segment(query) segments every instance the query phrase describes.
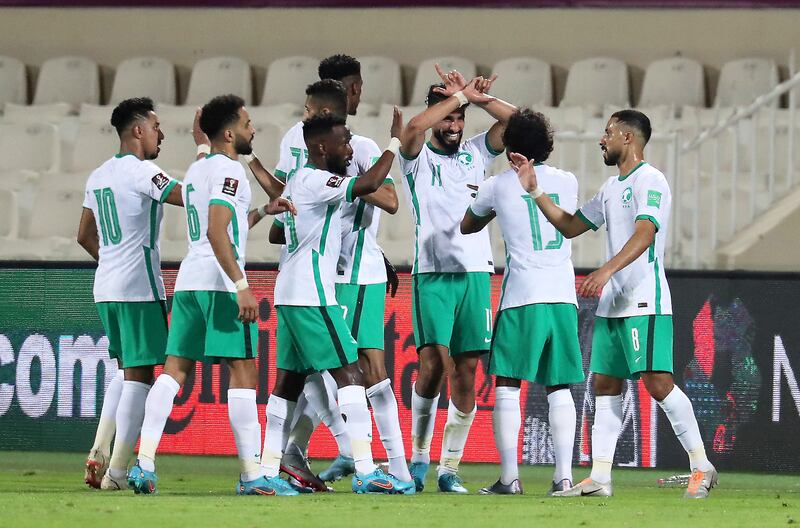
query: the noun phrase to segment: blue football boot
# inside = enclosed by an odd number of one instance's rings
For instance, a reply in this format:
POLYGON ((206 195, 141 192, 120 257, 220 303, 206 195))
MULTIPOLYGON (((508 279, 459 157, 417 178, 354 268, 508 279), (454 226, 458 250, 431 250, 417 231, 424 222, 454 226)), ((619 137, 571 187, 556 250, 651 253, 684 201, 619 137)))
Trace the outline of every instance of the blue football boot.
POLYGON ((340 455, 331 463, 331 465, 319 474, 318 478, 326 482, 331 482, 340 480, 345 477, 355 473, 355 467, 353 458, 340 455))
POLYGON ((364 475, 360 475, 354 474, 352 478, 352 489, 356 494, 372 493, 395 494, 414 494, 416 491, 413 481, 403 482, 392 475, 384 472, 380 469, 377 469, 371 473, 364 475))
POLYGON ((289 483, 277 476, 269 478, 263 476, 254 480, 245 482, 240 480, 236 490, 238 495, 255 495, 278 496, 295 496, 299 494, 289 483))
POLYGON ((128 485, 134 490, 135 494, 153 494, 157 493, 157 483, 158 479, 155 472, 143 470, 137 460, 136 464, 131 468, 128 474, 128 485))
POLYGON ((438 487, 441 492, 465 494, 469 492, 463 485, 461 478, 456 473, 444 473, 438 477, 438 487))
POLYGON ((422 492, 424 488, 426 476, 429 469, 429 464, 422 462, 412 462, 409 467, 409 471, 412 477, 417 492, 422 492))

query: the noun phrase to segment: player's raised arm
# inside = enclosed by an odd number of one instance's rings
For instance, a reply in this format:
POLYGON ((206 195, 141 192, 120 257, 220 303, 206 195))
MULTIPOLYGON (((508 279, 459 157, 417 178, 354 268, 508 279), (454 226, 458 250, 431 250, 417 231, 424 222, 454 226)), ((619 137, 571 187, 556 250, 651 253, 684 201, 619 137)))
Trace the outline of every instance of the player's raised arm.
POLYGON ((580 213, 571 214, 554 203, 551 198, 538 187, 534 168, 532 162, 519 153, 510 153, 510 162, 512 167, 517 173, 522 187, 529 192, 544 215, 561 234, 567 238, 573 238, 589 230, 590 226, 580 217, 580 213))
POLYGON ((78 245, 79 243, 96 262, 99 258, 99 239, 95 219, 91 209, 84 207, 82 213, 79 224, 77 239, 78 245))
POLYGON ((399 203, 398 198, 394 186, 391 182, 385 182, 378 190, 373 193, 363 196, 362 197, 363 200, 370 204, 380 208, 390 214, 394 214, 398 211, 399 203))
POLYGON ((270 201, 270 202, 248 212, 248 224, 250 229, 263 219, 266 215, 278 215, 284 212, 288 212, 293 215, 297 214, 296 208, 292 202, 286 198, 280 197, 270 201))
POLYGON ((391 135, 392 139, 389 145, 373 166, 361 176, 356 181, 353 185, 352 194, 354 197, 368 195, 376 192, 383 184, 390 170, 402 142, 398 137, 402 134, 403 129, 402 114, 398 108, 394 106, 393 115, 393 121, 391 127, 391 135))
MULTIPOLYGON (((499 152, 504 149, 503 134, 507 124, 512 115, 517 111, 517 107, 512 104, 502 100, 493 97, 487 102, 471 101, 488 113, 498 121, 489 130, 487 134, 487 143, 494 151, 499 152)), ((488 95, 490 89, 497 76, 493 75, 488 79, 478 78, 476 87, 480 93, 488 95)))

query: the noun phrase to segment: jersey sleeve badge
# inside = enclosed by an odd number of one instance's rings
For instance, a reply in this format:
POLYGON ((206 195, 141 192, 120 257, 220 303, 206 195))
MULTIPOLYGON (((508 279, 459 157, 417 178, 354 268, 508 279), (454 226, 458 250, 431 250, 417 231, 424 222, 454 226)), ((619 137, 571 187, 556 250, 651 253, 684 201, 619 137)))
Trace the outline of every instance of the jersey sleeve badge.
POLYGON ((231 196, 235 196, 238 190, 239 181, 234 178, 225 178, 224 183, 222 189, 222 193, 231 196))
POLYGON ((158 190, 163 190, 167 186, 169 182, 169 178, 162 173, 159 173, 151 178, 151 180, 158 190))
POLYGON ((329 187, 336 188, 340 187, 345 178, 341 176, 333 176, 327 181, 326 185, 329 187))

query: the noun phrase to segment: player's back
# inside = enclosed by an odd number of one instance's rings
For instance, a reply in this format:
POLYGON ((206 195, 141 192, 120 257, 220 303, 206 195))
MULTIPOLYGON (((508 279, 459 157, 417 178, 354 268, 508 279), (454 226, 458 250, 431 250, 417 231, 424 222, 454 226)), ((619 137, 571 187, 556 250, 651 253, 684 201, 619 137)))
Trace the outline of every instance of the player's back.
POLYGON ((248 214, 251 197, 250 185, 242 165, 222 154, 213 154, 192 163, 184 179, 182 191, 187 220, 188 253, 181 264, 175 289, 184 290, 236 291, 233 285, 218 263, 208 237, 209 209, 211 205, 221 205, 229 208, 232 213, 231 221, 228 227, 228 234, 233 246, 234 254, 241 269, 244 270, 248 227, 248 214))
POLYGON ((288 130, 281 140, 279 148, 279 160, 275 172, 276 177, 285 182, 291 179, 295 173, 305 165, 308 157, 308 151, 304 140, 303 131, 303 122, 301 121, 288 130))
POLYGON ((94 289, 96 301, 153 301, 164 297, 163 283, 160 272, 159 235, 163 212, 162 203, 176 182, 168 177, 152 162, 128 154, 114 156, 92 172, 87 181, 83 206, 92 210, 96 222, 99 241, 99 260, 94 289))

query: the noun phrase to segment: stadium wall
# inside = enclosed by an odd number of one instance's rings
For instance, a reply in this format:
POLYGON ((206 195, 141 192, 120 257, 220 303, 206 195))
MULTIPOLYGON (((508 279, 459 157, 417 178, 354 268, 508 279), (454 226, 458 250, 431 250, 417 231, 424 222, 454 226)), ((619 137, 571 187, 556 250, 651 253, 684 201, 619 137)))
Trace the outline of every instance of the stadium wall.
POLYGON ((553 64, 556 98, 561 99, 568 67, 577 60, 595 56, 613 56, 630 64, 634 101, 638 96, 645 67, 652 61, 680 53, 706 65, 709 94, 715 93, 719 67, 728 60, 753 56, 770 58, 785 66, 790 48, 797 46, 798 9, 445 9, 439 8, 395 9, 258 9, 0 8, 0 54, 14 56, 32 66, 32 76, 44 59, 73 54, 89 56, 103 65, 105 98, 109 95, 115 66, 127 57, 148 55, 161 56, 178 64, 180 99, 186 92, 191 66, 200 58, 223 55, 241 56, 255 67, 257 97, 262 94, 266 66, 275 59, 295 55, 325 56, 339 50, 355 55, 378 55, 392 57, 404 65, 407 94, 414 77, 414 68, 422 61, 435 56, 456 55, 472 59, 487 72, 496 61, 513 56, 534 56, 553 64))
MULTIPOLYGON (((675 312, 675 376, 693 403, 710 456, 718 467, 783 472, 800 471, 800 327, 796 323, 797 300, 800 296, 800 274, 741 274, 679 272, 669 274, 675 312)), ((4 264, 0 271, 0 450, 84 451, 91 445, 106 385, 117 368, 107 355, 107 341, 92 301, 93 270, 87 266, 4 264)), ((228 379, 226 367, 207 365, 199 367, 178 397, 162 443, 162 453, 232 455, 235 447, 225 408, 228 379)), ((687 459, 662 412, 637 381, 627 383, 623 430, 615 461, 623 465, 672 468, 684 467, 687 459)), ((386 361, 398 399, 405 440, 409 442, 411 384, 418 370, 411 319, 411 276, 403 272, 397 296, 386 301, 386 361)), ((258 266, 247 273, 259 303, 258 403, 263 424, 265 403, 274 380, 276 315, 271 301, 276 270, 258 266)), ((520 459, 526 463, 550 463, 553 459, 544 388, 523 383, 523 434, 520 439, 520 459)), ((485 357, 476 376, 478 412, 465 453, 465 461, 497 462, 491 422, 494 395, 485 357)), ((578 411, 575 463, 589 463, 593 402, 588 383, 572 388, 578 411)), ((579 310, 579 330, 586 371, 591 352, 592 322, 597 300, 582 300, 579 310)), ((335 441, 323 428, 314 434, 310 455, 328 459, 336 455, 335 441)), ((438 458, 447 402, 441 398, 433 456, 438 458)), ((174 266, 164 272, 169 300, 177 273, 174 266)), ((493 303, 497 306, 501 277, 493 276, 493 303)), ((375 430, 373 444, 377 459, 385 456, 375 430)))

